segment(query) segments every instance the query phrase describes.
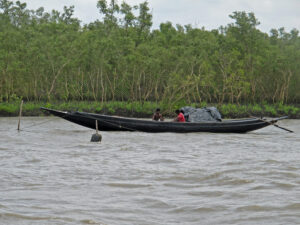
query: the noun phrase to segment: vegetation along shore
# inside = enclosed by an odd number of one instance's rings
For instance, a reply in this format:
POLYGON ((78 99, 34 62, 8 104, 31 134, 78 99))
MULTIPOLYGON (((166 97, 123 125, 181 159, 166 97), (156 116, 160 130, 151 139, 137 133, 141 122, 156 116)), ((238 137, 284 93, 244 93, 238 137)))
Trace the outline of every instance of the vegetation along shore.
MULTIPOLYGON (((64 111, 82 111, 96 113, 102 113, 112 115, 124 116, 142 118, 150 118, 157 107, 160 107, 163 114, 167 117, 175 117, 174 110, 187 105, 183 103, 177 105, 149 102, 117 102, 119 101, 102 103, 100 102, 76 101, 72 101, 70 102, 54 102, 50 103, 40 102, 24 102, 22 112, 24 116, 44 116, 48 114, 40 110, 40 107, 46 107, 64 111)), ((292 119, 300 119, 300 107, 298 106, 275 104, 272 105, 268 104, 258 105, 260 104, 248 104, 244 105, 232 104, 212 105, 205 103, 200 104, 190 104, 190 106, 199 107, 214 106, 218 108, 223 118, 238 118, 255 116, 260 117, 260 116, 277 117, 287 115, 292 119)), ((20 104, 19 100, 14 102, 0 104, 0 116, 17 116, 19 112, 20 104)))
POLYGON ((0 5, 0 115, 5 116, 17 115, 20 99, 25 100, 23 115, 40 115, 40 106, 66 110, 78 110, 130 116, 148 117, 156 107, 160 107, 165 115, 171 116, 174 109, 187 105, 200 107, 214 105, 219 109, 224 117, 271 116, 288 115, 292 118, 299 118, 300 88, 300 38, 298 29, 287 31, 283 28, 270 29, 270 33, 264 33, 257 28, 260 23, 253 13, 235 12, 229 15, 233 22, 213 30, 168 22, 162 23, 156 30, 152 26, 152 15, 148 1, 135 5, 130 5, 125 2, 99 0, 95 6, 99 11, 99 19, 88 24, 84 24, 74 16, 74 6, 64 7, 62 12, 54 10, 48 12, 42 7, 35 10, 28 9, 26 3, 3 0, 0 5))

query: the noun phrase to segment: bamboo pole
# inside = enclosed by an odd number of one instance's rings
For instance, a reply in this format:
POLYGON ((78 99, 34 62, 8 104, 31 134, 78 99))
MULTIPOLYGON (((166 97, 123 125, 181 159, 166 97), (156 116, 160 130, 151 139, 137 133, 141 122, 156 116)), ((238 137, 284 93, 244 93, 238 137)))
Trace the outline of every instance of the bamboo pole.
POLYGON ((282 129, 291 133, 294 133, 294 131, 288 129, 277 125, 278 124, 274 124, 279 120, 282 119, 287 118, 287 116, 285 117, 281 117, 277 119, 278 120, 271 122, 273 121, 268 121, 264 119, 262 119, 255 117, 251 116, 251 117, 267 123, 270 125, 272 125, 280 129, 282 129))
POLYGON ((98 134, 98 120, 94 121, 96 122, 96 134, 98 134))
POLYGON ((19 117, 18 126, 17 130, 20 131, 20 124, 22 112, 23 101, 22 99, 20 106, 19 117))

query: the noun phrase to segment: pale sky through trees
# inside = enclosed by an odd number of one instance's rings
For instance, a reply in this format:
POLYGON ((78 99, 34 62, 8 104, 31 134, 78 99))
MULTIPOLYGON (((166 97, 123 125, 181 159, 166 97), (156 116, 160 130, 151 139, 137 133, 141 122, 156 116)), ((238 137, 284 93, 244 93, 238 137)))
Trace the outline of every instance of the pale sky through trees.
MULTIPOLYGON (((255 16, 261 23, 258 27, 261 31, 269 33, 270 29, 284 27, 288 33, 293 28, 300 30, 300 0, 148 0, 150 8, 153 14, 153 27, 154 29, 158 28, 159 24, 163 22, 169 21, 173 23, 173 25, 178 24, 185 25, 190 24, 194 27, 204 27, 208 30, 215 29, 222 25, 224 26, 234 21, 229 18, 230 14, 235 11, 239 11, 254 12, 255 16)), ((36 9, 43 6, 47 12, 53 9, 62 11, 63 6, 75 5, 75 17, 79 18, 84 23, 89 23, 101 18, 99 11, 96 6, 98 0, 21 0, 21 2, 26 2, 29 9, 36 9)), ((126 0, 126 2, 132 6, 143 2, 143 0, 126 0)), ((122 2, 122 0, 118 0, 118 4, 122 2)))

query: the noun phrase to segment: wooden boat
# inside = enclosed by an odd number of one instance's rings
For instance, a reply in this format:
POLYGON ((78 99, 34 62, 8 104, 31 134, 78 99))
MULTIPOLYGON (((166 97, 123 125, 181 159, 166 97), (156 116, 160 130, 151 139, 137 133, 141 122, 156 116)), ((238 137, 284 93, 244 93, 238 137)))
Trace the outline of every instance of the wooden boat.
POLYGON ((97 114, 81 112, 67 112, 61 111, 45 108, 40 108, 54 115, 62 118, 69 121, 95 130, 96 124, 96 119, 98 122, 98 129, 102 131, 130 131, 153 132, 175 132, 179 133, 198 132, 230 133, 244 133, 266 127, 266 126, 273 125, 279 120, 287 118, 288 117, 282 117, 273 119, 269 121, 258 118, 239 119, 233 120, 228 120, 220 122, 206 122, 192 123, 188 122, 184 123, 172 122, 162 122, 149 120, 145 120, 121 117, 112 116, 97 114))

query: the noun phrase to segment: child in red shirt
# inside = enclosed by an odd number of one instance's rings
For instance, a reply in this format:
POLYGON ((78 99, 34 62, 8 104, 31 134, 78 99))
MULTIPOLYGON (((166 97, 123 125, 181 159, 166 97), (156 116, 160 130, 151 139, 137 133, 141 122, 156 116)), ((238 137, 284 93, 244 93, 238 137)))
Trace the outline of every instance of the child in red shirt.
POLYGON ((177 116, 174 120, 176 122, 185 122, 185 118, 183 113, 181 112, 179 111, 181 110, 177 110, 174 112, 178 115, 177 116))

